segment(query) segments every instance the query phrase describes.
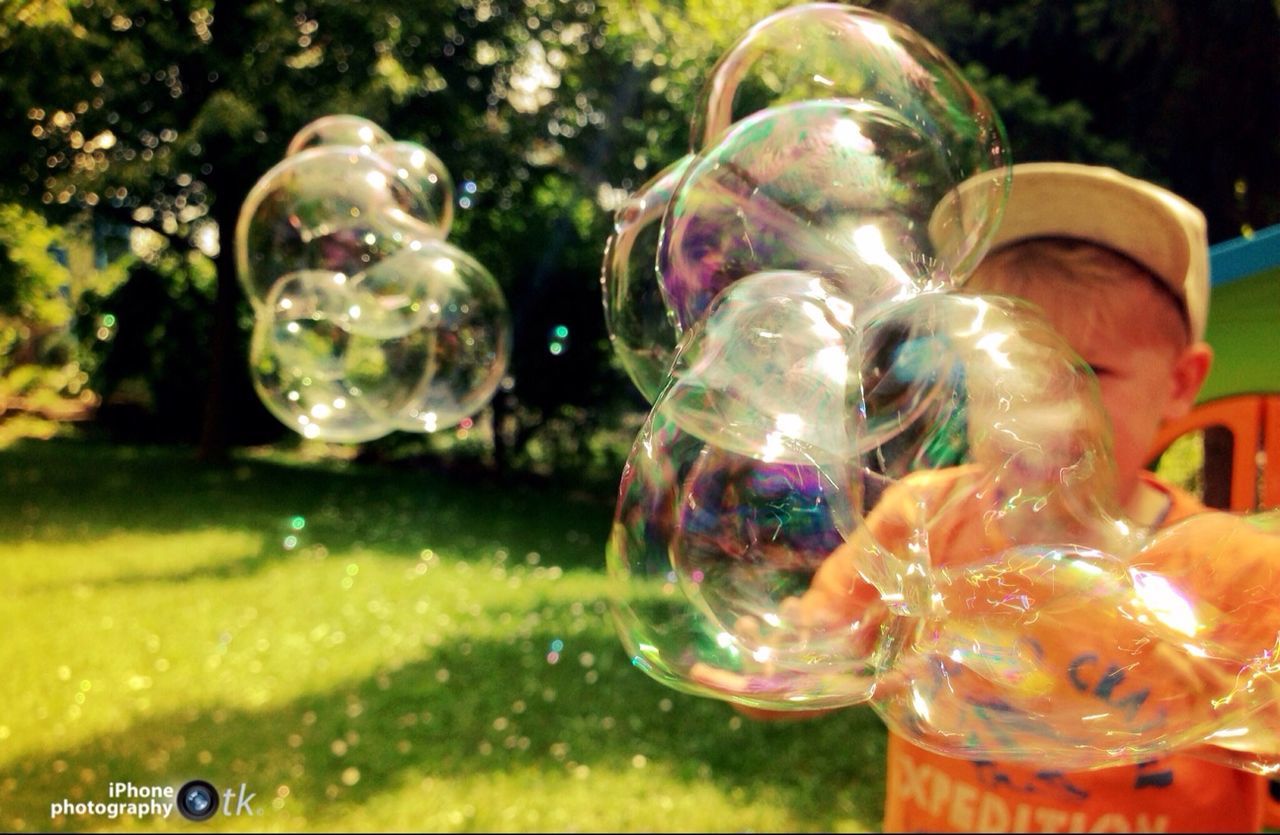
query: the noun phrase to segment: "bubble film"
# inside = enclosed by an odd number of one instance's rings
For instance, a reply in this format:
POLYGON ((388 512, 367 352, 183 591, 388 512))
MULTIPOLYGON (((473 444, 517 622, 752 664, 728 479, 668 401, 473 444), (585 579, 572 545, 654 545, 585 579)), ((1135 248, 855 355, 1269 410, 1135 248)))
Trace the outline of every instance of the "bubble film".
POLYGON ((407 212, 430 228, 438 231, 439 237, 444 238, 450 230, 453 217, 453 181, 447 169, 435 154, 421 144, 404 141, 394 141, 376 146, 376 154, 391 164, 400 178, 410 184, 415 201, 404 207, 407 212))
MULTIPOLYGON (((851 100, 876 105, 901 117, 927 144, 945 154, 940 161, 950 183, 958 183, 985 171, 999 172, 1008 162, 1008 150, 1002 124, 988 101, 972 87, 949 58, 919 34, 899 22, 863 8, 835 3, 794 5, 765 18, 750 29, 721 57, 705 83, 692 120, 692 148, 696 151, 713 146, 724 133, 759 110, 807 101, 829 99, 851 100)), ((997 221, 1005 183, 999 174, 979 180, 963 215, 954 209, 938 215, 934 220, 934 248, 941 265, 955 274, 968 274, 997 221)))
MULTIPOLYGON (((625 466, 607 554, 615 623, 634 664, 673 688, 778 711, 868 703, 897 734, 927 749, 963 758, 1042 762, 1073 771, 1138 763, 1178 750, 1266 775, 1280 771, 1280 585, 1280 515, 1195 514, 1158 530, 1122 511, 1108 421, 1092 371, 1037 308, 1020 300, 962 292, 959 287, 981 256, 1007 187, 998 120, 951 83, 949 64, 901 26, 850 8, 823 4, 790 8, 757 26, 717 64, 694 126, 704 138, 667 200, 657 254, 659 292, 678 339, 665 378, 648 382, 653 407, 625 466)), ((610 293, 606 261, 606 311, 621 322, 631 304, 659 310, 651 294, 610 293)))
POLYGON ((260 178, 243 203, 236 228, 237 269, 242 286, 255 305, 263 306, 268 291, 279 277, 292 272, 314 269, 353 276, 408 245, 402 206, 420 199, 414 188, 398 177, 392 165, 371 152, 344 146, 320 146, 285 158, 260 178))
POLYGON ((606 327, 616 355, 633 382, 651 403, 665 382, 675 350, 677 333, 657 278, 657 252, 662 219, 672 195, 694 158, 689 155, 670 165, 637 190, 615 214, 613 232, 606 244, 601 276, 606 327))
POLYGON ((1280 546, 1274 512, 1247 523, 1226 514, 1196 515, 1163 531, 1127 558, 1079 547, 1030 546, 950 568, 939 588, 939 612, 907 626, 893 663, 898 685, 873 704, 889 725, 916 743, 948 754, 962 749, 968 757, 1032 760, 1052 752, 1056 768, 1087 769, 1135 762, 1205 743, 1234 752, 1233 765, 1268 774, 1276 755, 1276 638, 1280 631, 1272 556, 1280 546))
POLYGON ((683 691, 723 697, 725 687, 741 689, 733 695, 742 703, 776 704, 778 680, 788 683, 785 697, 805 707, 844 704, 866 699, 873 683, 868 662, 875 633, 860 634, 844 622, 827 629, 801 621, 787 603, 806 586, 822 559, 841 538, 837 516, 848 515, 856 490, 848 478, 814 464, 768 462, 716 449, 677 427, 660 401, 649 418, 626 465, 607 558, 615 603, 613 613, 625 646, 636 664, 658 680, 683 691))
POLYGON ((896 114, 872 103, 831 100, 799 102, 756 113, 732 128, 719 143, 700 154, 691 165, 664 218, 658 263, 662 290, 681 330, 699 320, 713 296, 740 277, 767 270, 805 270, 844 282, 848 296, 862 307, 916 290, 933 278, 928 259, 921 258, 930 210, 955 183, 947 174, 941 151, 896 114))
POLYGON ((432 345, 427 357, 427 368, 408 400, 392 414, 392 424, 399 429, 423 432, 454 425, 490 401, 509 365, 511 344, 511 321, 504 297, 494 276, 471 256, 446 241, 433 241, 405 254, 418 281, 423 283, 423 317, 420 329, 431 337, 432 345))
POLYGON ((296 134, 288 156, 260 178, 242 206, 235 233, 237 274, 256 311, 250 356, 253 383, 265 405, 286 425, 307 437, 338 442, 364 442, 396 430, 429 432, 453 426, 482 408, 492 396, 510 361, 511 324, 504 296, 495 278, 471 256, 444 240, 452 219, 452 180, 440 160, 421 144, 395 141, 378 126, 359 117, 335 116, 318 119, 296 134))
POLYGON ((286 150, 286 157, 309 148, 324 145, 349 146, 369 150, 394 141, 390 134, 375 122, 358 116, 347 114, 332 114, 321 117, 306 125, 291 138, 286 150))
POLYGON ((849 368, 853 310, 835 283, 801 272, 758 273, 736 283, 715 299, 703 320, 683 340, 673 363, 670 384, 663 394, 664 407, 680 427, 721 448, 765 461, 808 463, 816 461, 849 461, 856 444, 851 421, 841 419, 856 402, 849 399, 857 392, 856 369, 849 368))
POLYGON ((391 430, 366 404, 353 378, 357 376, 357 368, 381 361, 376 343, 352 335, 339 324, 347 301, 343 282, 335 280, 337 274, 310 271, 284 275, 268 295, 266 310, 257 317, 250 345, 249 361, 252 381, 264 405, 287 426, 307 438, 343 442, 368 441, 386 434, 391 430))

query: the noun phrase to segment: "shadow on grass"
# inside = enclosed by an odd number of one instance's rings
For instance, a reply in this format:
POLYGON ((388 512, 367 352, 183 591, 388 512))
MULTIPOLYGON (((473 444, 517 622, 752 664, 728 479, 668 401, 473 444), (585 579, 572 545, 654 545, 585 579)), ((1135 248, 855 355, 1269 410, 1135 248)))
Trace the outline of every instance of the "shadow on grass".
POLYGON ((564 491, 529 485, 466 482, 429 472, 411 472, 356 465, 295 466, 242 458, 230 467, 204 465, 182 448, 117 447, 83 442, 25 442, 0 452, 0 537, 32 542, 91 539, 121 532, 167 534, 212 529, 242 531, 263 537, 263 550, 212 570, 219 576, 252 573, 291 553, 281 544, 296 519, 305 525, 305 541, 336 551, 365 548, 414 558, 427 547, 464 560, 505 548, 516 560, 536 551, 544 562, 569 568, 601 566, 615 496, 602 489, 564 491))
MULTIPOLYGON (((805 828, 831 830, 850 820, 878 827, 883 799, 884 731, 868 709, 849 709, 810 722, 760 723, 738 719, 726 705, 669 691, 630 667, 616 640, 601 628, 576 635, 545 624, 494 640, 458 640, 404 666, 330 692, 305 696, 280 707, 261 710, 214 708, 143 718, 123 732, 103 735, 77 747, 25 756, 0 768, 0 826, 36 828, 81 826, 84 819, 50 822, 49 803, 62 798, 106 800, 109 781, 161 786, 200 776, 220 787, 245 782, 265 806, 287 785, 287 798, 265 814, 287 814, 300 825, 319 817, 338 820, 362 806, 384 793, 406 792, 397 803, 421 807, 421 816, 440 814, 439 799, 417 787, 426 778, 450 781, 529 770, 552 779, 559 774, 589 781, 602 772, 632 772, 638 762, 690 787, 712 785, 731 798, 767 797, 790 808, 805 828), (548 663, 547 646, 563 641, 558 663, 548 663)), ((654 818, 636 824, 647 829, 705 828, 665 817, 646 796, 617 796, 616 783, 597 793, 599 807, 578 809, 580 830, 601 830, 590 815, 615 803, 651 808, 654 818)), ((557 802, 540 783, 525 796, 494 796, 492 803, 551 809, 557 802)), ((637 793, 652 786, 638 781, 637 793)))

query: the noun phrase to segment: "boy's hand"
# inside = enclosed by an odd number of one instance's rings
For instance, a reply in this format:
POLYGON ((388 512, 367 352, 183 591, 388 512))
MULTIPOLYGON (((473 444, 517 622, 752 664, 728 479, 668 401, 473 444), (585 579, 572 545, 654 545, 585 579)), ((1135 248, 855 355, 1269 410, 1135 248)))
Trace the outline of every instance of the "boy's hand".
MULTIPOLYGON (((735 709, 753 718, 765 719, 798 718, 816 716, 837 708, 867 701, 885 686, 904 686, 900 676, 892 675, 884 683, 873 681, 851 656, 848 665, 837 670, 829 659, 825 665, 782 667, 774 661, 775 652, 759 653, 767 660, 757 661, 755 652, 743 652, 746 670, 734 671, 699 662, 690 667, 690 677, 694 682, 732 703, 735 709)), ((821 611, 815 615, 806 612, 799 597, 782 600, 778 610, 780 626, 773 628, 766 638, 758 620, 752 617, 742 617, 735 624, 735 635, 748 647, 776 649, 787 655, 815 640, 832 641, 835 637, 825 632, 834 625, 823 619, 821 611)))

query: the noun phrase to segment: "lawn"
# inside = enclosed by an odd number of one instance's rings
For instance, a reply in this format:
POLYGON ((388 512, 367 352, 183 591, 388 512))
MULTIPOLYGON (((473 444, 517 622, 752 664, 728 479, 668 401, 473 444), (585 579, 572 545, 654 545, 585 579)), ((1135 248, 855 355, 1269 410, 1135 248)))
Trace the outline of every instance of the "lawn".
POLYGON ((110 801, 111 783, 169 787, 197 777, 248 796, 253 815, 220 815, 200 826, 215 830, 638 831, 862 831, 878 829, 883 797, 885 731, 867 709, 850 709, 808 722, 758 723, 739 718, 727 705, 665 689, 628 664, 604 603, 603 550, 612 510, 610 491, 467 483, 429 472, 296 462, 246 455, 227 467, 204 466, 183 450, 117 447, 59 440, 21 443, 0 454, 0 830, 190 830, 185 818, 50 816, 56 802, 110 801))

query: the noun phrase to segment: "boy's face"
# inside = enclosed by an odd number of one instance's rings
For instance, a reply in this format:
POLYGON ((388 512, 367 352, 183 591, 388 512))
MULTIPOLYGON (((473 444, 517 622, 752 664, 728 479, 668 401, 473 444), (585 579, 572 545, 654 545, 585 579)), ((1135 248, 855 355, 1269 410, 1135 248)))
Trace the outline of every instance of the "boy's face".
MULTIPOLYGON (((1082 316, 1079 307, 1036 298, 1035 288, 1029 288, 1024 297, 1044 309, 1049 321, 1094 371, 1100 387, 1102 406, 1110 419, 1119 498, 1123 504, 1131 500, 1139 474, 1151 456, 1158 431, 1165 421, 1181 416, 1191 408, 1212 359, 1207 345, 1197 343, 1184 348, 1166 340, 1143 338, 1143 323, 1119 321, 1117 316, 1082 316)), ((1137 282, 1120 282, 1108 292, 1115 293, 1112 310, 1138 318, 1150 315, 1153 291, 1137 282)))

